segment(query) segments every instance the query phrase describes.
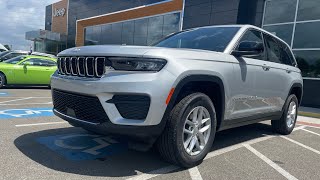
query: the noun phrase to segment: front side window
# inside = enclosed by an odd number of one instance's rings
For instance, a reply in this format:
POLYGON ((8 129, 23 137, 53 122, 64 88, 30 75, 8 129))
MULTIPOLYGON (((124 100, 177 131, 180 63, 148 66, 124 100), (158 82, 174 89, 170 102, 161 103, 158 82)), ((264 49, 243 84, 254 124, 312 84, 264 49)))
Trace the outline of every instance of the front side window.
POLYGON ((209 27, 205 28, 201 28, 184 31, 178 33, 168 37, 153 45, 157 47, 178 48, 182 48, 197 49, 215 51, 220 52, 224 51, 239 29, 238 27, 209 27))
MULTIPOLYGON (((257 44, 260 43, 264 44, 263 43, 263 40, 261 32, 260 32, 256 30, 248 30, 242 37, 239 42, 239 44, 243 43, 244 42, 250 42, 248 43, 252 42, 257 44)), ((247 57, 255 59, 264 60, 265 58, 265 54, 264 56, 265 52, 263 50, 260 54, 252 56, 245 56, 243 57, 247 57)))

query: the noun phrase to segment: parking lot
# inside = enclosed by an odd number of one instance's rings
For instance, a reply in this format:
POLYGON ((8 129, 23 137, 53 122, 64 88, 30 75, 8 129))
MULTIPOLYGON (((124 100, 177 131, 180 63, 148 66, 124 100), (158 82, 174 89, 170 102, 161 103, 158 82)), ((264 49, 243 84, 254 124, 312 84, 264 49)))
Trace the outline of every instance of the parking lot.
POLYGON ((212 150, 200 166, 190 169, 182 169, 164 162, 155 150, 145 153, 128 150, 126 140, 115 137, 92 134, 79 128, 72 127, 67 123, 54 116, 52 112, 52 102, 49 88, 9 88, 0 90, 0 160, 0 179, 107 179, 131 179, 135 180, 152 179, 285 179, 320 179, 320 120, 312 119, 305 120, 303 117, 299 117, 299 124, 291 135, 283 137, 272 133, 269 122, 256 124, 225 131, 218 133, 212 150))

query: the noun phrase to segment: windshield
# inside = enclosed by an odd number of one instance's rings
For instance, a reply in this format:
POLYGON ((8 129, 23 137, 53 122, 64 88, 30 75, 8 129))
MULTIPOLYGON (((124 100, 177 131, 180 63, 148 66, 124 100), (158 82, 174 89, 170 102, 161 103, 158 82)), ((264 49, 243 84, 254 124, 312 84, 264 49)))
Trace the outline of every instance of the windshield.
POLYGON ((168 37, 157 43, 153 46, 159 47, 176 48, 182 48, 197 49, 208 50, 212 51, 223 52, 240 28, 238 27, 207 27, 203 28, 193 29, 187 31, 183 31, 168 37))
POLYGON ((4 63, 12 64, 16 64, 25 58, 25 56, 20 56, 4 61, 4 63))

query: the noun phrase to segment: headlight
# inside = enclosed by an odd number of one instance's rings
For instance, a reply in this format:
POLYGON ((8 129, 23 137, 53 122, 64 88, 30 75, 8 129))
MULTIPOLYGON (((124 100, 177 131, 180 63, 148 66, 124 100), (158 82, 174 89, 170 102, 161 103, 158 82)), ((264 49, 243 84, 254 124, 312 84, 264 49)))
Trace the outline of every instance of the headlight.
POLYGON ((166 65, 167 61, 162 59, 148 58, 139 58, 121 57, 110 57, 112 58, 107 58, 110 60, 111 64, 107 64, 105 65, 111 67, 116 70, 131 71, 159 71, 166 65))

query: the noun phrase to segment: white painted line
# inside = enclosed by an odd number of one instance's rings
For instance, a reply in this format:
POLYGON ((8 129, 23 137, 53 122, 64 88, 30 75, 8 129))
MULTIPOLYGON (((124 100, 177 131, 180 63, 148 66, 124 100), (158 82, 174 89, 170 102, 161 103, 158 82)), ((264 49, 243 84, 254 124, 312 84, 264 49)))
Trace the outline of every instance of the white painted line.
MULTIPOLYGON (((5 99, 12 98, 10 99, 15 98, 28 98, 30 97, 22 97, 8 96, 2 96, 4 97, 0 97, 1 100, 1 98, 5 99)), ((43 99, 41 98, 45 99, 47 98, 50 99, 53 97, 32 97, 30 98, 36 99, 43 99)))
POLYGON ((315 135, 320 136, 320 134, 314 132, 306 129, 303 129, 303 131, 305 131, 315 135))
POLYGON ((0 104, 0 106, 4 105, 9 106, 17 105, 15 106, 24 105, 43 105, 52 104, 52 102, 49 102, 45 103, 32 103, 18 104, 0 104))
MULTIPOLYGON (((129 180, 147 180, 158 176, 163 174, 171 172, 180 168, 176 166, 169 166, 153 171, 149 172, 144 174, 138 175, 128 179, 129 180)), ((243 147, 243 142, 242 144, 238 144, 234 145, 219 149, 209 153, 208 154, 205 158, 204 160, 206 160, 219 155, 236 150, 243 147)), ((277 136, 270 135, 266 135, 263 137, 247 141, 246 144, 253 144, 264 141, 270 139, 274 137, 279 137, 277 136)), ((306 127, 307 126, 298 126, 300 127, 296 127, 293 131, 300 130, 306 127)))
POLYGON ((245 147, 258 157, 264 161, 266 163, 277 171, 289 180, 299 180, 296 178, 292 175, 283 169, 271 160, 259 152, 248 144, 243 144, 244 148, 245 147))
POLYGON ((189 169, 189 173, 191 177, 192 180, 203 180, 203 179, 197 167, 194 167, 189 169))
POLYGON ((64 124, 68 123, 66 122, 52 122, 48 123, 42 123, 30 124, 26 124, 14 125, 17 127, 25 127, 34 126, 49 125, 64 124))
POLYGON ((300 130, 302 130, 307 127, 305 125, 301 125, 303 126, 295 127, 293 131, 300 130))
POLYGON ((179 167, 177 166, 172 165, 170 166, 169 166, 159 169, 149 172, 145 174, 143 174, 127 179, 128 180, 147 180, 163 174, 165 174, 173 171, 179 169, 179 167))
POLYGON ((320 151, 317 150, 303 144, 294 140, 284 136, 280 136, 283 138, 291 142, 296 144, 309 150, 320 155, 320 151))
POLYGON ((11 100, 0 102, 0 104, 11 102, 19 101, 23 100, 32 99, 32 97, 25 97, 27 98, 22 98, 11 100))

